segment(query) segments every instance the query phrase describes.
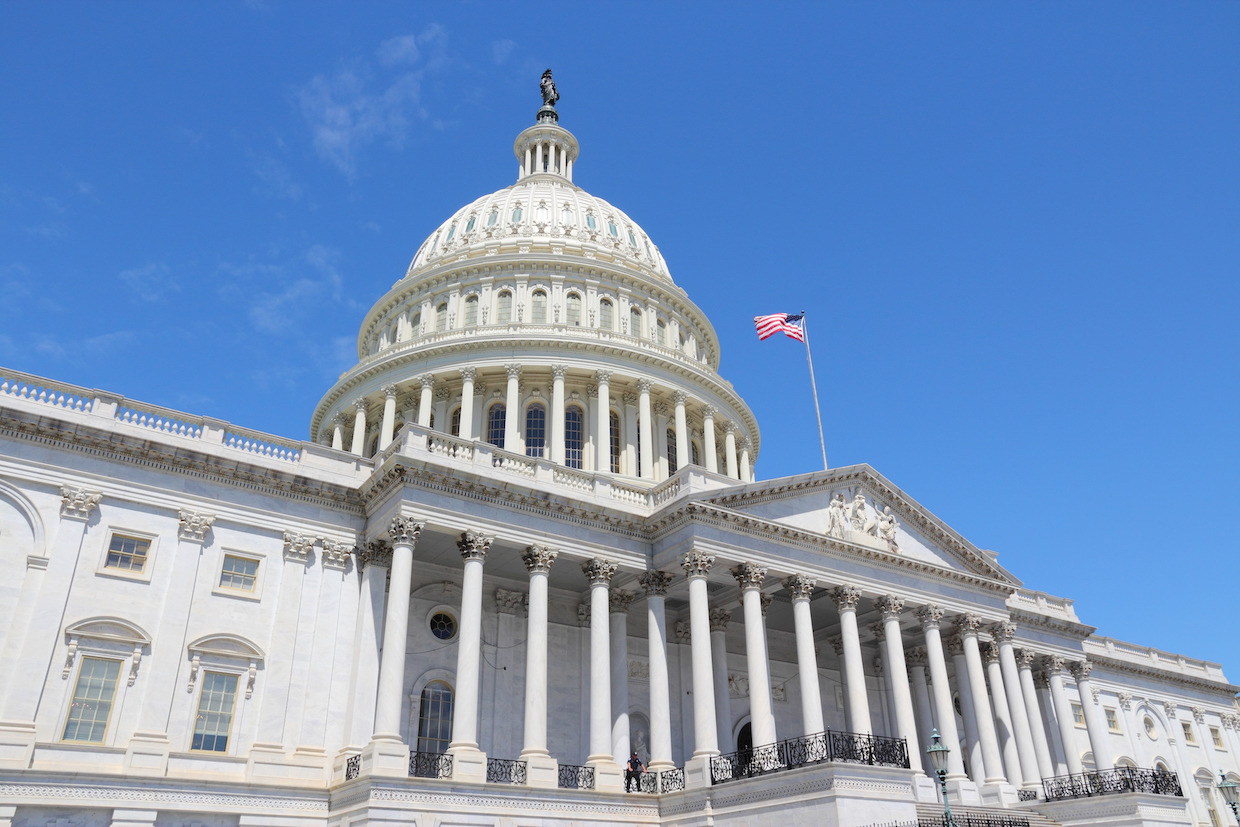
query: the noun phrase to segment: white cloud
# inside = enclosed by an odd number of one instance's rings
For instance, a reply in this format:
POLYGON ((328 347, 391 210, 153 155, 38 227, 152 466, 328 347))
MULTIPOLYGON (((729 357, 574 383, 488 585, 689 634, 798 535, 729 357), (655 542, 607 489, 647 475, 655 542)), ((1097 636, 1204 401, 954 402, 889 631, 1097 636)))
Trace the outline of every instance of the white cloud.
POLYGON ((380 44, 376 52, 377 59, 385 66, 391 66, 404 63, 409 64, 416 62, 420 53, 415 35, 404 35, 389 39, 380 44))
POLYGON ((172 278, 170 269, 162 262, 151 262, 143 266, 122 271, 118 275, 119 280, 126 285, 135 296, 143 301, 154 302, 161 300, 170 293, 178 292, 181 286, 172 278))

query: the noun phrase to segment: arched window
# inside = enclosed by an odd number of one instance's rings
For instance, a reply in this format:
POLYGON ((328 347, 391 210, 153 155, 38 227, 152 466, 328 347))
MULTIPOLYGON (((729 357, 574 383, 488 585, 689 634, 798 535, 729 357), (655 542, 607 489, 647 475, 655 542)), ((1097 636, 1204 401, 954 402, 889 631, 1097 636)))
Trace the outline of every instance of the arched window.
POLYGON ((584 414, 581 408, 576 406, 569 406, 565 412, 565 465, 572 468, 580 469, 583 465, 583 456, 584 414))
POLYGON ((506 406, 502 403, 496 403, 489 409, 487 421, 487 442, 499 448, 505 448, 506 406))
POLYGON ((620 418, 618 412, 610 411, 610 468, 612 473, 620 473, 620 418))
POLYGON ((446 244, 452 241, 454 237, 456 226, 454 223, 450 229, 445 241, 446 244))
POLYGON ((473 231, 475 227, 476 221, 476 216, 471 214, 465 228, 465 233, 469 233, 473 231))
POLYGON ((669 476, 676 473, 678 469, 677 462, 677 444, 675 431, 669 427, 666 432, 667 454, 667 459, 669 471, 669 476))
POLYGON ((444 681, 431 681, 424 688, 421 694, 419 709, 417 753, 444 753, 451 741, 453 705, 453 689, 444 681))
POLYGON ((545 324, 547 320, 547 294, 541 290, 537 290, 533 292, 531 300, 532 307, 531 322, 534 324, 545 324))
POLYGON ((512 223, 517 223, 521 222, 523 215, 523 209, 519 205, 514 208, 512 212, 511 219, 512 223))
POLYGON ((436 309, 436 331, 439 332, 446 330, 447 326, 447 302, 441 302, 436 309))
POLYGON ((497 209, 493 208, 490 213, 487 220, 487 227, 493 227, 497 223, 499 214, 497 209))
POLYGON ((410 324, 410 336, 413 337, 419 336, 421 332, 421 323, 420 312, 415 312, 412 317, 410 324))
POLYGON ((571 293, 567 296, 566 303, 566 321, 568 326, 580 326, 581 322, 581 299, 579 295, 575 293, 571 293))
POLYGON ((659 345, 664 345, 666 342, 666 324, 662 319, 658 319, 656 326, 656 340, 659 345))
POLYGON ((702 464, 700 460, 700 450, 697 443, 691 441, 690 449, 691 447, 691 464, 700 466, 702 464))
POLYGON ((527 410, 525 429, 525 450, 526 456, 540 458, 544 457, 546 444, 546 409, 541 403, 532 403, 527 410))
POLYGON ((642 313, 639 308, 633 307, 630 310, 630 322, 629 331, 630 335, 640 337, 642 334, 642 313))
POLYGON ((473 326, 477 324, 478 320, 478 308, 479 300, 477 295, 469 295, 465 301, 464 325, 469 326, 473 326))
POLYGON ((450 418, 450 436, 460 436, 460 431, 461 409, 458 405, 452 412, 450 418))
POLYGON ((497 303, 496 322, 499 324, 509 324, 512 320, 512 293, 505 290, 498 295, 497 303))
POLYGON ((600 300, 599 313, 599 329, 610 331, 613 330, 613 306, 611 301, 607 299, 600 300))

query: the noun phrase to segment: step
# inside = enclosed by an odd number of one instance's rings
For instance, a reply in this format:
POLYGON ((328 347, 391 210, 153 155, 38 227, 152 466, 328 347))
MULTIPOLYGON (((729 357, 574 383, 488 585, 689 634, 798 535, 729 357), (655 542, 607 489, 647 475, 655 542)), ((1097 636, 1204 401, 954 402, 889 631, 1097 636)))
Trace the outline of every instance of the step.
MULTIPOLYGON (((996 826, 1026 820, 1030 827, 1059 827, 1059 823, 1042 814, 1031 809, 976 806, 962 807, 952 806, 952 813, 959 827, 987 827, 987 819, 996 826)), ((916 806, 919 823, 923 825, 936 825, 941 823, 944 812, 942 804, 918 803, 916 806)))

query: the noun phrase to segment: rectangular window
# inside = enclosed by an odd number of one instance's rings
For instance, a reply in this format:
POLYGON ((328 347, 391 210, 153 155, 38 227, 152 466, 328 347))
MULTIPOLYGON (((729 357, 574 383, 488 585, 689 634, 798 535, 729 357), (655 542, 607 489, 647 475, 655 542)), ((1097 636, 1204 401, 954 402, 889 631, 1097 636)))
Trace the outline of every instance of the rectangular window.
POLYGON ((1219 728, 1215 727, 1210 727, 1210 733, 1212 742, 1215 748, 1222 750, 1226 748, 1223 742, 1219 728))
POLYGON ((1121 732, 1117 713, 1115 709, 1105 708, 1105 713, 1108 729, 1112 732, 1121 732))
POLYGON ((68 741, 99 743, 103 742, 113 703, 121 665, 120 661, 89 657, 83 657, 62 739, 68 741))
POLYGON ((1084 714, 1082 705, 1077 703, 1071 703, 1073 719, 1076 726, 1081 727, 1087 726, 1086 725, 1084 714))
POLYGON ((256 559, 226 554, 223 562, 219 585, 222 588, 248 592, 254 592, 259 563, 256 559))
POLYGON ((151 544, 150 540, 117 534, 113 534, 111 538, 104 568, 137 573, 142 573, 146 565, 151 544))
POLYGON ((1183 735, 1186 743, 1189 744, 1195 744, 1196 742, 1193 730, 1190 723, 1186 722, 1181 722, 1183 735))
POLYGON ((206 672, 203 677, 191 749, 201 751, 224 753, 228 751, 228 743, 235 704, 238 676, 229 674, 206 672))

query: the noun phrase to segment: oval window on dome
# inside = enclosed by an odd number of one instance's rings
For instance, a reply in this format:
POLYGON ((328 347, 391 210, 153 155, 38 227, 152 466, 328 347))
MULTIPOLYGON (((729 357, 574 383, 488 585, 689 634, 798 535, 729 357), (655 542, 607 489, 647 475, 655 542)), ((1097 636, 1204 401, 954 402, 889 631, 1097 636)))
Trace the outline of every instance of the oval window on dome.
POLYGON ((595 217, 592 213, 587 213, 586 218, 586 223, 587 227, 591 230, 597 230, 597 225, 595 217))
POLYGON ((522 208, 518 206, 513 209, 512 214, 511 221, 514 223, 518 223, 522 220, 523 212, 522 208))
POLYGON ((498 210, 493 209, 488 217, 487 224, 488 227, 494 226, 498 220, 498 210))
POLYGON ((475 226, 476 220, 476 216, 471 215, 466 225, 465 230, 466 233, 472 232, 475 226))
POLYGON ((614 237, 619 237, 618 229, 616 225, 613 221, 609 221, 608 226, 610 234, 614 237))
POLYGON ((635 237, 632 231, 630 229, 627 234, 630 246, 631 245, 635 250, 637 246, 635 237))
POLYGON ((451 242, 454 236, 455 232, 455 223, 449 230, 448 234, 445 240, 445 243, 451 242))

